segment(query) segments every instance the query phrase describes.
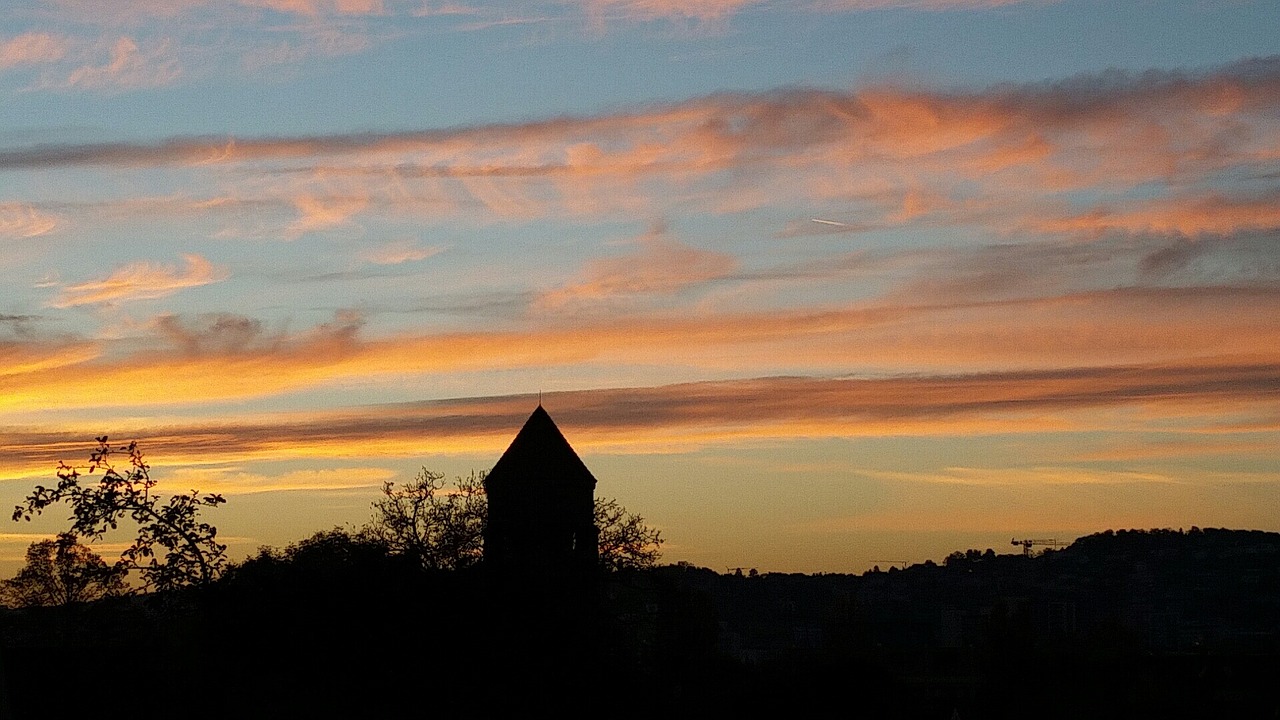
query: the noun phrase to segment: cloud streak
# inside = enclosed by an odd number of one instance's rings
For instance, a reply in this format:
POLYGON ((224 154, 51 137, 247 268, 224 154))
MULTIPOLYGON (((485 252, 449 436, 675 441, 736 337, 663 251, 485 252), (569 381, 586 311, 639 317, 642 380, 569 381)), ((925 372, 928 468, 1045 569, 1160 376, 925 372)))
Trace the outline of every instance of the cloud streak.
MULTIPOLYGON (((482 16, 492 23, 511 11, 508 4, 491 0, 478 0, 470 3, 428 2, 424 0, 236 0, 222 4, 211 0, 181 0, 159 4, 140 0, 88 1, 53 0, 50 5, 62 7, 82 22, 116 25, 142 22, 149 19, 175 19, 198 16, 228 24, 256 19, 254 12, 265 11, 312 21, 359 18, 437 18, 482 16), (227 8, 240 8, 251 12, 231 12, 227 8)), ((593 21, 647 21, 661 19, 707 21, 725 19, 753 7, 772 6, 776 9, 804 12, 838 13, 890 9, 925 10, 977 10, 1029 2, 1034 0, 822 0, 790 4, 758 0, 573 0, 569 2, 541 1, 527 3, 529 12, 543 13, 549 19, 562 18, 580 11, 593 21)))
MULTIPOLYGON (((8 383, 0 409, 27 410, 55 407, 127 406, 201 402, 272 396, 354 380, 392 382, 395 378, 538 367, 617 368, 644 364, 661 365, 678 355, 683 365, 714 373, 849 372, 947 372, 1186 361, 1222 364, 1213 358, 1275 358, 1280 342, 1280 290, 1269 287, 1204 287, 1196 288, 1130 288, 1053 296, 929 305, 884 305, 711 313, 666 312, 548 323, 526 329, 398 334, 364 337, 360 313, 342 312, 333 321, 299 333, 267 335, 252 320, 231 316, 192 324, 162 317, 156 329, 168 345, 137 337, 139 351, 130 353, 123 339, 112 352, 54 366, 27 363, 8 383)), ((216 268, 196 263, 186 272, 133 265, 104 280, 62 290, 65 302, 98 303, 152 297, 216 279, 216 268)), ((19 344, 15 353, 35 352, 19 344)))
MULTIPOLYGON (((1121 366, 1060 370, 872 378, 781 377, 549 393, 542 399, 578 447, 603 451, 642 452, 766 438, 1005 434, 1076 430, 1118 429, 1113 419, 1097 411, 1113 409, 1130 413, 1143 409, 1152 417, 1195 418, 1204 432, 1212 432, 1211 422, 1229 413, 1268 412, 1280 397, 1280 362, 1250 364, 1121 366)), ((347 457, 355 447, 366 457, 410 457, 435 453, 500 451, 529 411, 532 396, 519 395, 388 405, 301 415, 278 415, 266 421, 123 427, 112 432, 141 440, 156 463, 183 464, 214 456, 224 463, 267 458, 347 457)), ((59 460, 82 453, 83 440, 59 433, 11 430, 4 435, 5 446, 21 461, 8 470, 14 478, 51 467, 59 460)), ((295 481, 310 488, 348 487, 336 474, 295 481)), ((256 478, 239 478, 238 491, 255 492, 256 478)), ((965 477, 949 476, 944 482, 965 482, 965 477)), ((357 485, 376 484, 375 479, 360 478, 357 485)))
POLYGON ((822 229, 843 231, 915 225, 977 225, 1010 234, 1032 231, 1087 238, 1103 233, 1225 234, 1276 228, 1274 189, 1241 184, 1241 172, 1259 176, 1280 166, 1280 56, 1244 60, 1209 71, 1112 72, 1051 83, 995 86, 979 90, 934 90, 881 86, 846 92, 791 90, 751 95, 722 94, 624 112, 519 123, 415 131, 266 138, 175 138, 155 143, 57 144, 0 150, 0 171, 66 168, 178 168, 194 179, 230 169, 261 179, 260 188, 289 179, 286 194, 299 212, 293 233, 338 227, 369 208, 414 208, 437 219, 475 210, 476 203, 495 218, 648 213, 659 216, 690 203, 739 210, 770 204, 833 208, 842 203, 859 221, 822 229), (1141 186, 1155 189, 1155 197, 1133 194, 1141 186))
POLYGON ((423 246, 411 240, 396 240, 368 249, 361 254, 362 258, 368 262, 378 265, 397 265, 425 260, 442 252, 446 249, 440 246, 423 246))
POLYGON ((397 473, 389 469, 372 467, 346 467, 338 469, 292 471, 274 475, 247 472, 239 469, 222 467, 183 467, 165 475, 165 487, 172 489, 188 487, 226 495, 246 495, 273 492, 321 491, 364 489, 380 487, 383 483, 397 478, 397 473))
POLYGON ((219 282, 228 278, 228 271, 197 255, 185 255, 186 265, 184 269, 141 262, 120 267, 105 278, 64 286, 48 304, 54 308, 66 308, 84 305, 110 304, 165 297, 181 290, 219 282))

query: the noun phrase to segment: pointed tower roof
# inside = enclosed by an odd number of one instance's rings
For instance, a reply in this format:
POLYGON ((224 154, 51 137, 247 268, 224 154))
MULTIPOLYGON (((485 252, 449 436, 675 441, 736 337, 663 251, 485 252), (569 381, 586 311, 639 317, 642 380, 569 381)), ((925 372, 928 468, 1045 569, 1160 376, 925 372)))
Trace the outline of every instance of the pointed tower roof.
POLYGON ((539 404, 487 476, 487 483, 503 484, 510 479, 521 478, 541 484, 549 482, 561 485, 583 485, 594 488, 597 481, 570 445, 545 409, 539 404))

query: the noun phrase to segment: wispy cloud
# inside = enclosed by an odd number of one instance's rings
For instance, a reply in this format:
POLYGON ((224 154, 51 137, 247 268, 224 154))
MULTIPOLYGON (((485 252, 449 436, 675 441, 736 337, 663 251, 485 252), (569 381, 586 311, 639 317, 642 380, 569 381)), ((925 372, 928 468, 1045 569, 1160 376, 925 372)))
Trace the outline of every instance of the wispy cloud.
POLYGON ((992 8, 1021 4, 1047 4, 1056 2, 1060 0, 815 0, 813 6, 828 11, 852 11, 897 8, 934 11, 943 10, 968 10, 992 8))
POLYGON ((131 37, 119 37, 109 46, 107 62, 86 64, 71 70, 64 80, 46 83, 55 87, 75 88, 97 90, 111 90, 166 86, 172 83, 184 72, 168 42, 156 43, 143 48, 131 37))
POLYGON ((396 240, 373 247, 361 253, 361 257, 366 261, 379 265, 395 265, 423 260, 434 256, 445 250, 440 246, 423 246, 412 240, 396 240))
POLYGON ((354 15, 373 15, 386 13, 386 8, 382 0, 238 0, 241 4, 251 7, 259 7, 279 12, 312 16, 319 16, 323 14, 354 15))
POLYGON ((299 216, 287 229, 287 234, 293 238, 307 233, 325 230, 350 224, 352 218, 368 206, 368 198, 359 196, 319 196, 308 194, 302 194, 292 199, 299 216))
POLYGON ((979 10, 1032 2, 1053 2, 1057 0, 813 0, 809 2, 781 3, 768 0, 576 0, 584 9, 592 25, 603 28, 608 22, 666 20, 690 20, 703 23, 720 22, 751 8, 768 7, 776 11, 794 10, 839 13, 894 9, 933 11, 979 10))
MULTIPOLYGON (((1195 434, 1181 433, 1176 440, 1153 441, 1147 438, 1119 438, 1105 443, 1101 448, 1080 453, 1077 459, 1087 462, 1101 461, 1108 462, 1120 461, 1125 462, 1146 461, 1175 458, 1179 459, 1216 456, 1239 459, 1250 456, 1266 457, 1275 452, 1275 443, 1273 438, 1226 441, 1199 433, 1195 434)), ((1258 428, 1251 431, 1257 435, 1269 431, 1258 428)), ((1270 432, 1276 432, 1279 428, 1270 428, 1270 432)))
POLYGON ((33 340, 25 338, 21 341, 8 341, 0 340, 0 376, 17 376, 29 373, 39 373, 61 368, 71 367, 88 362, 101 355, 103 350, 96 344, 84 341, 64 341, 33 340))
POLYGON ((750 6, 762 4, 765 0, 579 0, 594 25, 603 26, 606 20, 619 20, 688 19, 702 21, 722 20, 750 6))
POLYGON ((1191 237, 1209 234, 1225 235, 1233 233, 1280 228, 1280 191, 1271 191, 1261 196, 1229 197, 1216 193, 1180 197, 1144 202, 1126 202, 1123 207, 1099 207, 1087 213, 1048 221, 1041 225, 1045 230, 1095 235, 1110 231, 1119 231, 1131 233, 1173 234, 1191 237))
POLYGON ((105 278, 64 286, 55 298, 48 303, 52 308, 63 308, 93 304, 110 304, 138 300, 164 297, 184 289, 200 286, 225 280, 229 275, 227 270, 197 255, 185 255, 186 269, 143 262, 130 264, 119 268, 105 278))
POLYGON ((226 495, 239 495, 288 491, 325 491, 380 487, 384 482, 396 479, 397 473, 386 468, 368 467, 347 467, 336 469, 293 471, 275 475, 248 472, 233 468, 205 467, 186 467, 177 469, 165 475, 165 486, 171 488, 192 487, 204 492, 214 492, 226 495))
POLYGON ((5 532, 0 534, 0 542, 7 543, 15 542, 30 543, 37 542, 48 539, 54 539, 57 533, 19 533, 5 532))
POLYGON ((0 40, 0 70, 23 65, 37 65, 61 61, 67 54, 70 43, 65 37, 45 32, 29 32, 4 40, 0 40))
POLYGON ((51 233, 58 225, 58 221, 55 217, 28 204, 9 202, 0 202, 0 238, 31 238, 51 233))
POLYGON ((332 28, 323 27, 299 30, 296 37, 246 50, 240 59, 240 67, 248 73, 258 73, 268 68, 277 69, 281 67, 298 66, 316 57, 333 57, 358 54, 370 48, 373 43, 367 35, 332 28))
POLYGON ((640 248, 636 252, 618 257, 590 260, 580 277, 566 286, 543 294, 537 302, 548 307, 560 307, 594 301, 634 298, 653 295, 669 295, 703 283, 728 277, 738 265, 732 255, 693 248, 670 238, 661 224, 637 239, 640 248))
POLYGON ((423 0, 421 6, 411 11, 412 15, 416 17, 447 16, 460 16, 477 15, 483 11, 478 7, 462 3, 448 2, 433 3, 423 0))
POLYGON ((875 470, 857 470, 858 474, 878 479, 900 482, 968 486, 1009 486, 1020 487, 1055 485, 1093 485, 1163 483, 1177 482, 1167 474, 1149 472, 1106 470, 1092 468, 1031 466, 1027 467, 948 467, 937 471, 919 472, 875 470))

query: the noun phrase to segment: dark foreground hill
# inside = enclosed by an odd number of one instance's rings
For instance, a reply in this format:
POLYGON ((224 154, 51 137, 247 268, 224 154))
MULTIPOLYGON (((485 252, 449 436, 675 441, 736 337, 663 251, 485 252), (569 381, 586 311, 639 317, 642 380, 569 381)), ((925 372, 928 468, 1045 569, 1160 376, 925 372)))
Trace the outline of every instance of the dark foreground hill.
POLYGON ((0 712, 5 717, 343 717, 524 715, 546 708, 570 716, 671 716, 737 713, 899 718, 1280 717, 1280 533, 1195 530, 1111 532, 1082 538, 1069 548, 1035 557, 970 551, 902 570, 851 575, 731 575, 681 564, 589 581, 558 578, 497 579, 479 571, 429 574, 366 548, 333 546, 288 559, 246 563, 210 589, 0 613, 0 712))

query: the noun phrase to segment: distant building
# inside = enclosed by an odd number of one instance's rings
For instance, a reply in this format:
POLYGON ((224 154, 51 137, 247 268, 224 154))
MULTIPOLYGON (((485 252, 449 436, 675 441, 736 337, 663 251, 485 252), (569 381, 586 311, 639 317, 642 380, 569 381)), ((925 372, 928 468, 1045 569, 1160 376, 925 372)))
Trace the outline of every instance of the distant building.
POLYGON ((598 559, 598 531, 594 522, 594 492, 596 480, 540 403, 484 480, 488 501, 488 522, 484 534, 484 558, 486 566, 501 571, 551 576, 594 570, 598 559))

